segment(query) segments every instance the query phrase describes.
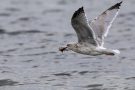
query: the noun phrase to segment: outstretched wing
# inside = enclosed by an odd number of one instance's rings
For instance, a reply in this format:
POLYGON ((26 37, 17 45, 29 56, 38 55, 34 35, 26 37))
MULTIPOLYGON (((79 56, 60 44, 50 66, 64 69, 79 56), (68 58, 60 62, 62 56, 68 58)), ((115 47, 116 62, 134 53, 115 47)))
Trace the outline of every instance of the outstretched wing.
POLYGON ((86 17, 83 7, 80 8, 76 11, 74 13, 71 20, 72 27, 73 27, 78 37, 78 42, 81 43, 86 42, 90 44, 92 44, 96 46, 97 44, 95 40, 95 36, 94 33, 91 28, 86 17))
POLYGON ((108 9, 105 11, 95 19, 94 20, 89 22, 90 25, 95 33, 97 40, 100 46, 102 46, 103 45, 104 37, 106 37, 110 28, 111 27, 113 22, 118 14, 118 12, 120 8, 122 2, 121 2, 119 3, 118 3, 112 6, 108 9))

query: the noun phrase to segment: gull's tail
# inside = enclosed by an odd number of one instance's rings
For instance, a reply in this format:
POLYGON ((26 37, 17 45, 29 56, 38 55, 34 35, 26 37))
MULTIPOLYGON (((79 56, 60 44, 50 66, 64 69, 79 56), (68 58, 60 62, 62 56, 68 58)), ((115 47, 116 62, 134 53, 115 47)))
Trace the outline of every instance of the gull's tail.
POLYGON ((118 50, 113 50, 113 51, 115 55, 119 55, 120 53, 120 51, 118 50))

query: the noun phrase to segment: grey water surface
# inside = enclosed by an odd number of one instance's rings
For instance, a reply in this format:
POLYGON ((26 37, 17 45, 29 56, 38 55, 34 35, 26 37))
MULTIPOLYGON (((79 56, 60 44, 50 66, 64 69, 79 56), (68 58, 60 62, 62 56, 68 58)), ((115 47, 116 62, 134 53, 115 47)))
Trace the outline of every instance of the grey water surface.
POLYGON ((77 40, 76 34, 72 28, 70 24, 70 20, 74 11, 78 9, 79 7, 84 6, 87 16, 91 20, 97 16, 112 5, 122 0, 0 0, 0 90, 135 90, 135 0, 124 0, 119 14, 113 25, 107 38, 105 46, 109 48, 119 49, 122 53, 118 56, 100 56, 92 57, 94 56, 83 55, 72 52, 66 52, 62 53, 58 51, 58 48, 65 45, 69 42, 76 42, 77 40))

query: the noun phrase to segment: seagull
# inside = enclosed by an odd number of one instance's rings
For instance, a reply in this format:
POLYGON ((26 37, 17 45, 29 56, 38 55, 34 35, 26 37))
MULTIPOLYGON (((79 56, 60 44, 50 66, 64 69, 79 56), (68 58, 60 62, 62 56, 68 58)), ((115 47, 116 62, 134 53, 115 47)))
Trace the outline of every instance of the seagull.
POLYGON ((76 33, 78 38, 78 42, 77 43, 67 44, 67 46, 65 47, 61 47, 60 46, 59 51, 62 51, 60 52, 71 50, 77 53, 88 55, 94 56, 101 55, 115 55, 120 54, 120 52, 119 50, 115 50, 109 49, 103 47, 104 43, 104 39, 108 34, 109 30, 112 25, 113 22, 118 14, 120 7, 122 3, 122 1, 118 3, 117 3, 109 8, 96 18, 94 20, 90 21, 88 21, 88 20, 85 13, 83 6, 76 11, 74 13, 71 19, 71 24, 74 29, 76 33))

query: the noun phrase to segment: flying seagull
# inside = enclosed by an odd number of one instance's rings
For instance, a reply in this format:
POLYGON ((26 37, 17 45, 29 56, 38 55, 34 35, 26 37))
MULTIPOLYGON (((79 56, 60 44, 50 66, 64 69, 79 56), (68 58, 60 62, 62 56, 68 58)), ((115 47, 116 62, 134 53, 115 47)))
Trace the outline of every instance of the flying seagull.
POLYGON ((76 33, 78 38, 78 42, 77 43, 69 44, 68 43, 66 47, 60 47, 59 49, 61 52, 71 50, 75 52, 87 55, 94 55, 92 56, 101 55, 115 55, 120 53, 120 51, 119 50, 115 50, 109 49, 103 47, 104 42, 104 38, 106 37, 113 22, 118 14, 120 7, 122 3, 122 1, 120 2, 115 4, 105 11, 95 19, 91 21, 88 21, 84 11, 83 7, 80 8, 76 11, 74 13, 71 19, 71 24, 74 29, 76 33))

